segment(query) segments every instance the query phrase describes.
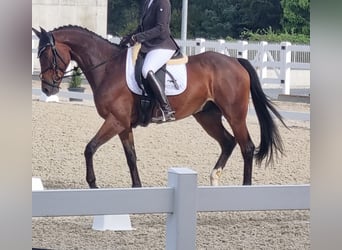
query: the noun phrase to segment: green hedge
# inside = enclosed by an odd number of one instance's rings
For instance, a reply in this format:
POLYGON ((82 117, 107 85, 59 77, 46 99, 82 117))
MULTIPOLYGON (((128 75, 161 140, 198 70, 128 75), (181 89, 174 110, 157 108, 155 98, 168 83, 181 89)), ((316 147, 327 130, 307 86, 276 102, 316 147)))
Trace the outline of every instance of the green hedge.
MULTIPOLYGON (((240 35, 240 39, 242 40, 253 41, 266 41, 270 43, 279 43, 285 41, 290 42, 293 44, 310 44, 310 36, 302 34, 296 34, 292 32, 290 33, 287 32, 283 33, 277 33, 272 30, 272 28, 268 28, 270 29, 257 30, 256 32, 252 32, 248 30, 243 31, 240 35)), ((226 39, 229 40, 229 37, 226 39)))

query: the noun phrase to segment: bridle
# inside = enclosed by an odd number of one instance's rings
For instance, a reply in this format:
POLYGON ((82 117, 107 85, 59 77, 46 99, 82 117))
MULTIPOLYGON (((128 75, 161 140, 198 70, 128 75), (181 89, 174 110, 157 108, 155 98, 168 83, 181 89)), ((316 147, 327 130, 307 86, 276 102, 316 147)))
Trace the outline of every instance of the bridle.
POLYGON ((51 65, 47 68, 43 70, 41 70, 39 77, 41 81, 50 86, 54 88, 60 88, 59 84, 64 77, 65 72, 64 74, 65 69, 60 68, 58 65, 58 58, 64 65, 66 69, 68 66, 58 52, 55 43, 53 35, 49 32, 46 33, 48 40, 49 41, 45 41, 44 45, 39 47, 38 52, 38 58, 40 58, 43 53, 47 48, 47 47, 51 47, 52 52, 53 56, 51 65), (53 70, 54 72, 52 78, 52 83, 49 81, 43 78, 43 74, 49 70, 53 70), (60 72, 61 74, 63 76, 60 76, 60 72))
MULTIPOLYGON (((65 72, 66 67, 67 69, 68 64, 64 62, 63 58, 59 54, 55 45, 55 40, 52 33, 48 32, 45 32, 46 37, 41 38, 42 42, 41 40, 42 45, 39 46, 38 53, 38 58, 40 58, 44 51, 49 47, 51 47, 52 52, 53 56, 51 65, 47 68, 41 71, 39 75, 40 80, 49 86, 53 87, 54 88, 60 88, 59 85, 63 78, 71 77, 69 75, 65 75, 67 74, 73 71, 74 71, 74 69, 68 70, 70 71, 65 72), (53 70, 54 72, 52 78, 52 83, 49 81, 43 78, 43 74, 49 70, 53 70), (64 64, 65 68, 65 69, 60 68, 58 65, 58 59, 64 64), (59 75, 60 72, 62 76, 59 75)), ((112 60, 118 56, 122 53, 126 51, 124 50, 120 50, 120 52, 111 56, 107 59, 103 61, 98 64, 93 66, 86 70, 81 73, 77 73, 80 75, 93 70, 103 65, 112 60)))

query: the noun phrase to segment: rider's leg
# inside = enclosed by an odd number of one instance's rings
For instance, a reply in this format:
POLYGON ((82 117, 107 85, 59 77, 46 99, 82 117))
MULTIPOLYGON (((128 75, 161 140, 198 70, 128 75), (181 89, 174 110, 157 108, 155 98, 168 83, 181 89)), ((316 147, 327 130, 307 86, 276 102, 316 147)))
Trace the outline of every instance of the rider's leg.
POLYGON ((174 113, 171 107, 165 94, 165 86, 159 82, 154 73, 160 68, 171 58, 175 51, 173 50, 157 49, 147 53, 145 59, 144 64, 142 70, 143 77, 148 80, 152 90, 154 93, 156 98, 160 105, 162 112, 162 116, 152 119, 152 121, 157 122, 161 122, 166 121, 175 120, 174 113))

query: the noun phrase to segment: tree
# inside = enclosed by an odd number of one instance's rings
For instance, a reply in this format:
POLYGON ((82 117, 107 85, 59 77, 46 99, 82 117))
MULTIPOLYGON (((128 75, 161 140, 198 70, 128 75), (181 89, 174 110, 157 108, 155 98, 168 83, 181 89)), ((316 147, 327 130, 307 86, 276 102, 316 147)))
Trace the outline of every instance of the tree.
POLYGON ((233 27, 232 25, 234 17, 234 13, 235 9, 232 0, 228 0, 224 1, 220 0, 216 0, 208 1, 201 0, 199 1, 189 3, 189 18, 188 22, 189 30, 189 37, 203 37, 211 39, 219 38, 223 38, 227 37, 227 34, 233 34, 233 27))
POLYGON ((281 28, 280 22, 282 15, 282 8, 279 0, 213 0, 209 1, 201 0, 196 0, 198 1, 189 3, 189 18, 188 22, 189 26, 189 37, 204 37, 212 39, 231 37, 237 39, 244 30, 256 31, 260 29, 267 29, 270 27, 274 30, 280 30, 281 28))
POLYGON ((284 12, 281 22, 284 31, 294 33, 308 35, 310 34, 310 0, 281 0, 281 2, 284 12))
POLYGON ((267 29, 270 27, 274 30, 280 30, 281 28, 280 22, 282 14, 282 8, 279 0, 243 0, 238 2, 242 3, 241 4, 237 11, 241 17, 241 21, 238 24, 236 28, 239 34, 245 29, 250 30, 254 32, 258 30, 267 29))
MULTIPOLYGON (((197 0, 195 1, 188 1, 188 17, 187 38, 192 39, 198 37, 202 37, 208 39, 230 38, 235 39, 240 39, 242 34, 261 33, 271 31, 273 36, 281 33, 290 34, 297 34, 309 36, 310 30, 310 0, 209 0, 197 0)), ((143 0, 108 0, 108 34, 123 36, 134 30, 137 26, 139 21, 143 0)), ((171 24, 171 32, 176 39, 181 37, 182 0, 171 0, 172 11, 171 24)))
POLYGON ((143 1, 135 0, 108 0, 108 18, 107 33, 115 35, 123 36, 134 30, 137 27, 140 15, 141 3, 142 5, 143 1))

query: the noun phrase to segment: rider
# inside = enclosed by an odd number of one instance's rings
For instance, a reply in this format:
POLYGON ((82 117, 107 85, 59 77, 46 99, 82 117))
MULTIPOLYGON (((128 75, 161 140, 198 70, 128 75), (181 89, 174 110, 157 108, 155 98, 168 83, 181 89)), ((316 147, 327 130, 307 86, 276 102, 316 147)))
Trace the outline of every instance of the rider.
POLYGON ((165 94, 165 88, 156 77, 155 73, 171 58, 178 48, 177 44, 174 41, 171 36, 170 26, 171 14, 171 5, 169 0, 145 0, 141 17, 140 24, 135 31, 121 40, 120 45, 125 45, 129 43, 132 47, 136 42, 141 43, 141 52, 146 54, 144 63, 142 69, 142 75, 148 81, 155 96, 160 105, 162 113, 162 116, 152 119, 152 121, 157 122, 170 121, 175 120, 174 111, 173 111, 165 94))

